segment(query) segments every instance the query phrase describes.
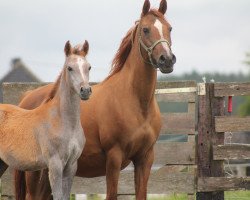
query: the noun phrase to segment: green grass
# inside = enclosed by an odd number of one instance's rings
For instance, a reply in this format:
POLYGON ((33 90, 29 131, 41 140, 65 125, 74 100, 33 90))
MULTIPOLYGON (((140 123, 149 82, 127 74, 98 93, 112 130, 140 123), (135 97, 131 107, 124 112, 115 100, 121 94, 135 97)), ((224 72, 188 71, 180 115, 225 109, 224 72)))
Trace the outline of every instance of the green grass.
POLYGON ((187 200, 187 195, 183 194, 173 194, 173 195, 161 197, 149 197, 148 200, 187 200))
MULTIPOLYGON (((231 191, 229 192, 225 192, 225 200, 250 200, 250 191, 231 191)), ((170 195, 161 197, 157 197, 149 195, 148 200, 188 200, 187 195, 185 194, 172 194, 174 195, 170 195)), ((102 198, 97 195, 90 195, 92 196, 88 197, 88 200, 102 200, 102 198)), ((75 199, 74 195, 71 195, 71 200, 75 200, 75 199)))
POLYGON ((228 192, 225 192, 225 200, 239 200, 237 199, 245 200, 250 199, 250 191, 232 191, 228 192))
MULTIPOLYGON (((229 192, 225 192, 225 200, 250 200, 250 191, 227 191, 229 192)), ((152 197, 147 200, 188 200, 187 195, 183 194, 174 194, 169 196, 163 197, 152 197)))

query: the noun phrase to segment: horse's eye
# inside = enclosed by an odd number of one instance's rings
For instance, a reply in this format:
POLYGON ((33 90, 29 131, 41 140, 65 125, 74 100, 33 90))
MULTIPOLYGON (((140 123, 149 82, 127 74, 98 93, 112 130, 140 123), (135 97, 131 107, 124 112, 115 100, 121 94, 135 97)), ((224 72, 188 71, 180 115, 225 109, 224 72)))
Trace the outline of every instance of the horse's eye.
POLYGON ((89 72, 91 69, 91 65, 89 68, 89 72))
POLYGON ((69 66, 67 67, 68 71, 73 71, 72 67, 69 66))
POLYGON ((145 34, 149 34, 149 32, 150 32, 148 28, 143 28, 144 35, 145 34))
POLYGON ((170 27, 169 29, 170 33, 172 31, 172 27, 170 27))

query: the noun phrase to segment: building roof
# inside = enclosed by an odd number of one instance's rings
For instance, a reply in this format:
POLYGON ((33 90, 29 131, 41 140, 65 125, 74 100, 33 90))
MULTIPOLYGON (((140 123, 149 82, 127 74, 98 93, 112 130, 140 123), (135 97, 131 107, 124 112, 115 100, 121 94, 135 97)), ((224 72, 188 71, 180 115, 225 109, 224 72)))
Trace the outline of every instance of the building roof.
POLYGON ((20 58, 15 58, 17 59, 13 59, 12 62, 11 70, 0 80, 0 102, 4 101, 3 100, 3 96, 2 85, 3 82, 41 82, 41 80, 34 75, 23 63, 20 58))
POLYGON ((12 60, 12 66, 10 71, 0 80, 0 84, 4 82, 41 82, 41 80, 34 75, 25 65, 21 60, 22 59, 17 58, 12 60))

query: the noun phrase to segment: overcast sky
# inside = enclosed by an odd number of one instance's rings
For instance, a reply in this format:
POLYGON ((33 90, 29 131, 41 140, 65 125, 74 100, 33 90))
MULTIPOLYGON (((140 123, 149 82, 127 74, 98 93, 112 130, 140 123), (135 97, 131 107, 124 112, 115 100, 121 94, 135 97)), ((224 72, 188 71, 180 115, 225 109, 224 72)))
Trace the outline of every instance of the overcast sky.
MULTIPOLYGON (((91 81, 99 81, 105 78, 109 71, 112 59, 122 39, 130 27, 133 26, 135 21, 139 18, 144 0, 53 0, 0 0, 0 78, 9 70, 11 58, 20 57, 23 61, 38 77, 44 81, 53 81, 57 76, 64 62, 64 56, 63 49, 66 41, 70 40, 73 45, 80 43, 87 39, 90 44, 90 53, 88 57, 89 62, 92 64, 91 81)), ((189 72, 194 69, 200 72, 211 72, 236 73, 240 71, 244 72, 246 68, 242 62, 245 57, 245 53, 250 50, 250 0, 168 0, 168 10, 166 16, 173 28, 172 35, 173 50, 177 58, 177 62, 175 66, 174 74, 180 74, 184 72, 189 72)), ((158 7, 160 0, 151 0, 152 7, 158 7)))

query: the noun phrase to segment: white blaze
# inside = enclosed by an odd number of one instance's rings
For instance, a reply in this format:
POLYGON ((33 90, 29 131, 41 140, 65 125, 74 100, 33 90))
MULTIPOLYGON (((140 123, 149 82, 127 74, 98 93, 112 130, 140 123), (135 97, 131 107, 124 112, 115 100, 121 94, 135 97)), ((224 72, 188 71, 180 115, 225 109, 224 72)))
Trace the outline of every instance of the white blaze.
POLYGON ((84 81, 88 81, 86 79, 86 77, 83 70, 83 65, 85 64, 85 60, 81 58, 78 58, 78 65, 80 73, 84 81))
MULTIPOLYGON (((154 25, 157 29, 159 32, 161 39, 165 39, 163 33, 163 26, 161 22, 159 21, 161 20, 156 19, 155 23, 154 24, 154 25)), ((166 51, 169 57, 170 55, 171 57, 171 52, 170 48, 166 42, 161 42, 161 44, 166 51)))

